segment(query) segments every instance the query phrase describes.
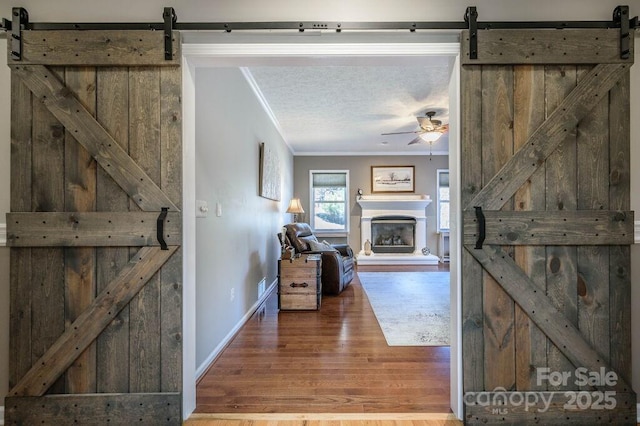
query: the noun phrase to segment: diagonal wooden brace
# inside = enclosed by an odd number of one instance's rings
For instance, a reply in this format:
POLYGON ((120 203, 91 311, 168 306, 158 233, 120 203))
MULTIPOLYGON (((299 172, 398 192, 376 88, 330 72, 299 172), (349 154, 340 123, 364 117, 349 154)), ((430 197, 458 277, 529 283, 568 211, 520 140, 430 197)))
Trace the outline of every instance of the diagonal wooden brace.
POLYGON ((13 74, 19 76, 36 97, 40 99, 49 110, 115 181, 132 199, 143 211, 160 211, 162 207, 167 207, 172 211, 180 211, 167 196, 142 169, 120 146, 64 84, 43 65, 32 65, 30 66, 13 66, 13 74))
MULTIPOLYGON (((567 358, 575 367, 585 367, 590 371, 600 371, 601 367, 608 371, 614 371, 601 355, 597 353, 584 338, 579 330, 559 311, 555 308, 552 302, 543 292, 539 291, 537 286, 503 249, 498 246, 485 245, 482 249, 476 250, 473 245, 464 245, 466 249, 500 285, 507 293, 537 325, 567 358)), ((621 375, 617 374, 617 382, 613 389, 620 392, 631 392, 632 388, 625 382, 621 375)))
POLYGON ((503 206, 557 148, 567 135, 574 131, 577 124, 582 119, 606 96, 609 91, 624 74, 628 72, 630 64, 599 64, 594 67, 579 83, 547 119, 528 139, 522 147, 464 208, 471 211, 474 206, 480 206, 486 210, 500 210, 503 206))
POLYGON ((120 273, 102 292, 87 309, 82 312, 78 317, 58 339, 32 367, 9 393, 10 396, 42 396, 49 388, 102 332, 175 252, 178 247, 173 246, 166 250, 162 250, 158 247, 143 247, 120 273))

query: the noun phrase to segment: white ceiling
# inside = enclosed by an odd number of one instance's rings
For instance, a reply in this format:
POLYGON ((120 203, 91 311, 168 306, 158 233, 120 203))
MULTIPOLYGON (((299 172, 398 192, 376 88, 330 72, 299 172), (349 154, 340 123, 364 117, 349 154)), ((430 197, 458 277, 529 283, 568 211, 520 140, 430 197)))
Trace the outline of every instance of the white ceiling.
MULTIPOLYGON (((284 138, 296 155, 408 154, 412 153, 429 154, 430 146, 423 144, 406 145, 414 138, 413 134, 382 136, 381 133, 412 131, 419 129, 416 116, 423 116, 429 109, 437 112, 436 118, 448 124, 449 104, 449 83, 453 62, 449 56, 431 56, 418 63, 380 65, 294 66, 254 66, 244 69, 246 77, 254 83, 274 117, 284 138)), ((433 154, 448 154, 448 135, 444 134, 431 148, 433 154)))

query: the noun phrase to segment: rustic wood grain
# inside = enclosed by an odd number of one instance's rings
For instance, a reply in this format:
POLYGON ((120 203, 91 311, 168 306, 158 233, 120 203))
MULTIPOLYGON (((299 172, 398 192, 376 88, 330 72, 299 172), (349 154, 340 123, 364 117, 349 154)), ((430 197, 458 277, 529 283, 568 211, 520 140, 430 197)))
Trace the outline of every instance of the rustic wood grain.
MULTIPOLYGON (((29 369, 31 365, 31 305, 32 301, 31 290, 31 249, 10 249, 10 314, 9 337, 9 387, 13 386, 29 369)), ((31 93, 19 78, 12 74, 11 83, 11 166, 10 171, 11 181, 10 208, 12 212, 30 212, 32 207, 32 188, 31 173, 24 173, 31 170, 32 164, 32 116, 33 110, 31 93)))
MULTIPOLYGON (((135 68, 129 75, 129 156, 141 168, 154 184, 159 186, 161 182, 161 115, 160 70, 156 67, 135 68)), ((158 392, 161 388, 161 369, 160 365, 161 355, 161 274, 157 273, 130 303, 130 340, 129 355, 130 361, 129 382, 130 392, 158 392)), ((130 202, 130 210, 135 211, 138 207, 130 202)), ((163 195, 170 202, 164 191, 163 195)))
MULTIPOLYGON (((577 150, 578 209, 585 211, 609 210, 609 97, 605 96, 578 125, 577 150)), ((577 248, 577 262, 578 280, 577 284, 578 328, 592 346, 597 348, 606 361, 610 362, 609 291, 609 246, 593 246, 585 247, 586 242, 577 248)), ((578 84, 590 67, 580 66, 578 72, 578 84)), ((625 243, 625 239, 621 238, 617 243, 612 240, 611 244, 625 243)), ((627 234, 631 234, 630 228, 627 234)))
POLYGON ((487 210, 496 210, 506 203, 522 185, 544 162, 547 157, 553 153, 567 136, 575 132, 574 128, 577 124, 602 98, 606 97, 609 90, 624 74, 628 68, 628 64, 608 65, 599 64, 594 67, 592 71, 581 80, 579 85, 564 97, 555 110, 550 108, 547 102, 547 111, 553 111, 548 115, 546 120, 529 138, 526 143, 483 188, 464 208, 469 209, 475 206, 481 206, 487 210))
MULTIPOLYGON (((462 266, 462 310, 461 314, 462 330, 463 387, 465 391, 476 391, 484 389, 484 336, 482 294, 483 290, 482 271, 481 265, 469 254, 463 250, 461 262, 462 266)), ((480 66, 464 66, 461 71, 461 158, 465 159, 482 158, 482 72, 480 66)), ((481 188, 482 178, 482 164, 478 161, 462 161, 461 168, 461 194, 462 206, 468 205, 469 202, 481 188)))
MULTIPOLYGON (((614 371, 608 364, 603 356, 598 352, 598 348, 593 348, 581 333, 577 326, 555 307, 549 297, 537 291, 535 284, 528 277, 499 246, 485 246, 479 250, 473 246, 465 245, 466 250, 470 252, 497 281, 501 286, 520 306, 556 346, 571 362, 575 367, 585 367, 590 371, 598 371, 603 368, 607 371, 614 371)), ((623 389, 630 389, 627 383, 619 377, 617 383, 610 389, 623 392, 623 389)), ((605 386, 595 386, 600 390, 605 386)), ((573 382, 568 383, 574 387, 573 382)), ((576 369, 572 368, 572 372, 576 369)))
MULTIPOLYGON (((567 126, 569 133, 556 151, 549 156, 546 161, 546 207, 547 211, 574 211, 577 207, 577 178, 576 139, 572 127, 567 126)), ((561 246, 548 246, 546 250, 547 254, 547 266, 546 271, 547 293, 553 305, 563 313, 568 320, 577 326, 577 255, 575 247, 561 246)), ((545 84, 546 110, 549 114, 565 102, 568 95, 575 92, 577 81, 576 66, 548 66, 545 71, 545 84)), ((548 367, 553 371, 573 371, 574 367, 558 348, 550 342, 547 349, 548 361, 548 367)), ((554 387, 550 386, 548 390, 558 390, 572 388, 572 386, 562 386, 554 387)))
MULTIPOLYGON (((14 247, 49 247, 53 246, 78 247, 90 247, 101 246, 105 247, 128 246, 160 246, 157 237, 157 218, 161 212, 72 212, 30 213, 11 213, 7 215, 9 221, 7 227, 7 245, 14 247)), ((180 212, 168 212, 164 229, 165 242, 169 245, 180 245, 182 241, 182 216, 180 212)))
POLYGON ((284 260, 278 260, 278 290, 279 308, 282 310, 315 310, 320 309, 322 288, 321 281, 321 258, 318 256, 304 256, 296 259, 284 260))
MULTIPOLYGON (((161 364, 161 388, 162 392, 177 391, 182 389, 182 309, 183 302, 182 297, 182 251, 178 250, 162 269, 160 278, 161 294, 161 346, 160 350, 161 364)), ((160 118, 161 148, 161 188, 178 208, 182 208, 182 141, 181 68, 165 68, 160 69, 161 114, 160 118)), ((177 226, 181 228, 182 224, 182 218, 171 219, 168 215, 165 225, 169 230, 174 221, 178 222, 177 226)), ((178 232, 176 236, 178 245, 182 243, 182 233, 178 232)), ((174 231, 166 232, 170 239, 174 237, 174 231)))
MULTIPOLYGON (((609 281, 610 343, 611 349, 611 364, 625 380, 630 381, 632 364, 631 341, 631 266, 630 247, 626 246, 610 246, 609 281)), ((627 72, 610 91, 609 114, 609 150, 610 171, 609 182, 609 201, 611 209, 630 209, 630 92, 629 88, 630 77, 627 72)))
POLYGON ((560 35, 556 29, 521 29, 505 30, 499 29, 477 30, 477 59, 470 59, 469 50, 469 30, 463 30, 461 37, 461 61, 462 65, 473 64, 578 64, 613 63, 633 63, 633 37, 630 37, 630 44, 631 54, 628 59, 621 59, 620 54, 620 29, 563 29, 560 35))
MULTIPOLYGON (((565 408, 565 404, 570 404, 569 396, 563 392, 545 392, 537 394, 539 398, 537 404, 532 402, 527 408, 527 404, 507 404, 509 421, 505 422, 505 414, 497 412, 492 412, 492 408, 498 410, 502 407, 499 402, 504 400, 504 394, 488 392, 485 396, 487 401, 496 401, 496 405, 483 406, 479 404, 468 404, 465 419, 475 424, 499 425, 510 424, 516 425, 533 424, 551 425, 556 424, 582 426, 590 424, 610 424, 636 426, 635 409, 635 394, 629 393, 617 393, 611 396, 616 402, 616 409, 586 410, 569 410, 565 408), (549 401, 548 409, 542 400, 549 401)), ((588 396, 594 400, 600 396, 593 397, 590 392, 588 396)), ((581 397, 586 401, 586 396, 581 397)), ((467 398, 472 399, 475 395, 467 398)))
MULTIPOLYGON (((125 306, 97 339, 98 354, 97 365, 97 384, 98 392, 129 392, 129 369, 122 366, 129 366, 129 307, 125 306)), ((97 118, 100 123, 124 151, 128 153, 128 130, 129 126, 128 107, 128 69, 124 67, 116 68, 107 67, 98 69, 97 82, 97 118)), ((103 291, 129 261, 129 252, 127 248, 106 247, 97 249, 97 260, 96 271, 98 292, 103 291)), ((97 171, 97 183, 99 196, 97 200, 97 210, 108 212, 127 212, 129 208, 128 196, 103 168, 99 167, 97 171)))
POLYGON ((133 298, 157 272, 176 250, 173 246, 168 250, 146 247, 141 249, 133 259, 93 302, 70 326, 38 360, 27 374, 8 393, 12 396, 42 396, 52 384, 97 337, 101 332, 116 316, 120 309, 128 304, 133 298))
MULTIPOLYGON (((71 133, 67 131, 65 137, 65 168, 64 172, 65 182, 65 211, 72 212, 95 211, 96 201, 96 163, 88 152, 76 141, 71 133)), ((65 267, 65 325, 68 327, 86 307, 90 305, 96 294, 95 265, 95 249, 89 247, 68 248, 64 251, 65 267)), ((90 393, 96 391, 96 347, 93 343, 70 367, 66 374, 66 388, 69 393, 90 393)), ((91 114, 95 115, 96 105, 96 73, 94 68, 82 67, 75 67, 65 69, 65 85, 91 114)))
MULTIPOLYGON (((64 298, 65 294, 64 277, 64 254, 62 249, 32 248, 31 272, 32 298, 32 345, 31 362, 35 363, 48 349, 64 331, 64 298)), ((64 169, 64 127, 47 109, 43 104, 34 98, 33 107, 33 131, 32 176, 32 209, 36 211, 60 211, 64 209, 64 169)), ((64 389, 64 380, 60 380, 51 389, 51 393, 62 393, 64 389)), ((50 75, 64 79, 64 69, 52 69, 50 75)))
MULTIPOLYGON (((523 65, 514 67, 514 150, 518 151, 544 120, 544 66, 523 65)), ((538 383, 535 372, 537 368, 546 367, 546 337, 517 304, 515 308, 516 372, 516 390, 537 390, 546 389, 546 385, 538 383)), ((545 210, 545 168, 543 164, 523 185, 514 195, 514 211, 545 210)), ((545 247, 530 247, 514 247, 514 259, 542 292, 546 289, 545 272, 545 247)), ((490 225, 489 230, 496 229, 490 225)))
MULTIPOLYGON (((485 243, 500 245, 587 245, 633 244, 634 234, 634 211, 584 210, 556 210, 554 211, 521 211, 515 212, 489 211, 483 212, 487 229, 485 243)), ((464 211, 463 216, 465 227, 463 239, 465 244, 474 244, 478 237, 477 220, 474 212, 464 211)))
MULTIPOLYGON (((161 190, 153 178, 147 175, 142 169, 115 141, 63 84, 45 66, 17 66, 13 68, 15 73, 20 76, 30 89, 47 107, 56 117, 92 155, 97 161, 130 196, 135 203, 139 205, 141 209, 148 211, 159 211, 163 207, 167 207, 171 210, 177 211, 178 209, 161 190)), ((159 115, 159 110, 156 116, 146 118, 153 118, 152 122, 137 120, 132 128, 134 132, 149 127, 155 127, 154 133, 147 135, 159 137, 157 130, 159 115)), ((156 82, 155 91, 157 100, 158 87, 156 82)), ((136 76, 144 71, 137 71, 136 76)), ((154 154, 148 152, 147 157, 154 154)), ((149 95, 151 91, 144 94, 149 95)), ((140 94, 139 99, 143 99, 140 94)))
POLYGON ((26 425, 47 424, 130 424, 153 426, 164 424, 172 425, 181 424, 181 395, 177 393, 163 393, 159 394, 95 394, 78 396, 72 395, 61 395, 38 397, 7 397, 7 408, 5 414, 7 424, 22 424, 26 425))
MULTIPOLYGON (((482 73, 482 169, 483 190, 497 172, 509 161, 513 154, 513 96, 514 84, 512 67, 496 66, 484 66, 482 73)), ((510 390, 515 387, 515 345, 514 302, 495 280, 492 276, 483 271, 484 349, 485 389, 494 389, 499 386, 510 390)), ((500 203, 503 210, 513 210, 512 202, 500 203)))
POLYGON ((22 32, 23 42, 22 58, 19 62, 12 59, 11 52, 11 44, 8 42, 8 64, 15 63, 29 65, 39 64, 46 65, 109 66, 179 66, 181 61, 180 36, 178 31, 173 31, 173 60, 166 60, 164 56, 164 32, 158 31, 131 30, 125 31, 101 30, 58 30, 36 31, 32 30, 22 32))

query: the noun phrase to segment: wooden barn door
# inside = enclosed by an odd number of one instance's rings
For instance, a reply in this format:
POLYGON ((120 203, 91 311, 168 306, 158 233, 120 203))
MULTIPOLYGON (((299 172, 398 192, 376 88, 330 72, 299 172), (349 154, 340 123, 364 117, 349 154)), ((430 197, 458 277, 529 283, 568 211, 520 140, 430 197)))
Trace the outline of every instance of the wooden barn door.
POLYGON ((633 214, 630 210, 629 155, 629 70, 633 59, 621 59, 621 30, 564 30, 480 30, 477 39, 477 59, 470 59, 469 32, 463 32, 461 81, 462 139, 463 270, 462 289, 463 361, 465 420, 466 424, 623 425, 636 423, 636 394, 631 390, 630 293, 630 246, 633 242, 633 214))
POLYGON ((174 35, 174 59, 165 61, 163 31, 22 31, 22 58, 16 59, 9 42, 9 64, 12 70, 11 129, 11 212, 7 216, 8 243, 11 247, 10 389, 6 402, 6 425, 119 424, 181 424, 182 354, 182 321, 181 198, 182 188, 181 105, 181 77, 178 33, 174 35))

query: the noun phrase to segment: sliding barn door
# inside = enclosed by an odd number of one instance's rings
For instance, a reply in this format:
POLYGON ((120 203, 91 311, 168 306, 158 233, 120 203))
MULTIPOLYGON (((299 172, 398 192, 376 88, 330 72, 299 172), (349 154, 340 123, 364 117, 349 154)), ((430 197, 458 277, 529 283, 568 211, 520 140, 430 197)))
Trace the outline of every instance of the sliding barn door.
MULTIPOLYGON (((6 425, 117 424, 181 424, 182 310, 181 211, 181 83, 180 56, 176 48, 172 60, 165 60, 163 31, 22 31, 22 57, 16 61, 9 42, 9 65, 12 69, 11 132, 11 212, 6 216, 11 259, 10 388, 6 402, 6 425)), ((172 46, 180 46, 177 33, 172 46)))
POLYGON ((629 71, 632 59, 621 59, 620 30, 480 30, 477 36, 477 59, 470 59, 469 31, 462 36, 462 152, 463 258, 462 303, 465 422, 469 424, 620 425, 636 423, 636 396, 631 387, 630 245, 633 241, 633 214, 630 210, 629 118, 629 71))

